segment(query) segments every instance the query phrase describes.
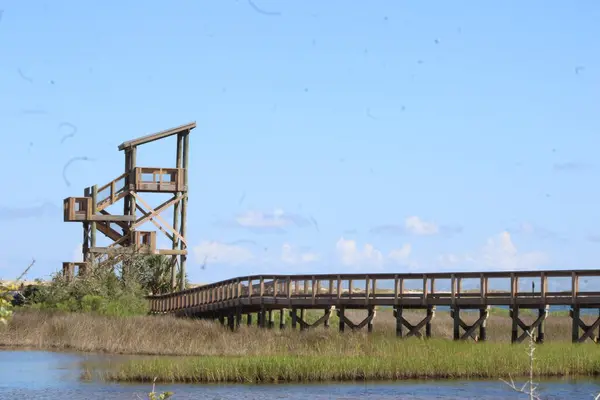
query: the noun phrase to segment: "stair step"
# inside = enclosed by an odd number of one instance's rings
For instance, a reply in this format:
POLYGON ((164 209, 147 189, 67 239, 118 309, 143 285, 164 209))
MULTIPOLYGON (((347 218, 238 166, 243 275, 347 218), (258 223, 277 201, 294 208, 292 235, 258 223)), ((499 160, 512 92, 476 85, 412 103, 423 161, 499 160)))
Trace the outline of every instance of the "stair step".
POLYGON ((102 222, 97 224, 97 229, 104 234, 109 238, 114 241, 116 241, 120 240, 123 236, 122 234, 115 230, 111 228, 107 222, 102 223, 102 222))

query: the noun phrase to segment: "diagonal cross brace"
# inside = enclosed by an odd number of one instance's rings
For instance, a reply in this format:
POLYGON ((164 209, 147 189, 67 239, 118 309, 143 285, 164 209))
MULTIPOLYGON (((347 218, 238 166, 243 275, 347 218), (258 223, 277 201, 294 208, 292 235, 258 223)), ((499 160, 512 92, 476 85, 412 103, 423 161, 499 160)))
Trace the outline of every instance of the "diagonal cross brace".
POLYGON ((318 320, 311 324, 310 324, 305 321, 299 316, 295 310, 290 310, 290 315, 293 319, 293 315, 295 312, 296 316, 296 320, 299 324, 302 330, 303 329, 309 330, 308 329, 316 327, 322 324, 327 320, 329 319, 331 313, 331 309, 326 309, 325 314, 318 319, 318 320))
MULTIPOLYGON (((184 198, 185 194, 180 195, 172 197, 161 204, 153 210, 145 201, 144 203, 145 207, 150 208, 151 211, 156 214, 159 214, 171 206, 176 204, 184 198)), ((136 220, 132 226, 132 230, 142 225, 146 222, 152 217, 148 216, 145 216, 137 220, 136 220)), ((140 199, 139 194, 136 198, 140 199)))
MULTIPOLYGON (((409 331, 404 337, 409 337, 414 336, 421 339, 423 335, 420 331, 423 327, 433 319, 435 312, 433 312, 427 316, 423 319, 417 324, 413 325, 407 320, 403 316, 399 316, 402 323, 409 331)), ((394 311, 394 316, 396 316, 396 311, 394 311)))
MULTIPOLYGON (((518 325, 524 332, 516 339, 515 343, 520 343, 530 335, 528 334, 533 334, 533 331, 540 326, 541 323, 544 322, 548 314, 548 310, 545 310, 530 326, 525 324, 521 319, 517 317, 516 321, 518 325)), ((511 309, 510 313, 510 317, 513 318, 513 312, 511 309)))
POLYGON ((375 316, 376 312, 374 311, 369 313, 365 319, 361 322, 358 324, 356 324, 349 319, 344 314, 342 317, 340 310, 337 310, 338 317, 348 326, 349 326, 352 331, 359 330, 361 329, 373 320, 375 316))
POLYGON ((485 310, 487 311, 482 315, 469 327, 462 320, 458 320, 460 325, 466 332, 461 336, 461 340, 465 340, 470 337, 477 341, 478 341, 478 337, 475 333, 476 329, 477 329, 485 322, 489 315, 489 311, 485 310))
POLYGON ((149 210, 147 212, 136 203, 136 207, 146 215, 133 225, 132 229, 143 224, 144 223, 149 220, 162 231, 173 241, 173 235, 177 237, 181 242, 187 246, 187 242, 180 233, 174 230, 167 221, 158 214, 172 205, 177 203, 187 196, 186 194, 179 195, 164 203, 155 210, 151 207, 138 195, 134 192, 130 193, 149 210), (165 232, 163 227, 159 223, 155 221, 155 218, 159 219, 171 233, 171 235, 165 232))
MULTIPOLYGON (((464 340, 469 337, 476 341, 478 340, 477 334, 476 336, 475 332, 474 334, 475 330, 474 328, 470 333, 469 330, 473 327, 471 326, 470 326, 460 318, 458 318, 458 322, 459 326, 466 332, 459 339, 464 340)), ((450 316, 454 319, 455 317, 455 310, 451 311, 450 316)), ((477 323, 479 321, 476 321, 476 325, 477 323)), ((478 324, 477 327, 479 326, 478 324)))
MULTIPOLYGON (((600 327, 600 318, 597 318, 595 322, 591 325, 586 324, 579 318, 577 318, 578 327, 582 329, 584 333, 578 340, 578 342, 584 342, 588 338, 595 342, 598 342, 598 338, 592 337, 596 328, 600 327)), ((572 318, 573 318, 572 310, 570 313, 572 318)))
POLYGON ((172 241, 174 237, 174 236, 165 230, 162 226, 152 218, 151 219, 151 214, 143 209, 137 202, 136 204, 136 208, 146 217, 148 217, 147 221, 148 220, 151 222, 162 232, 172 241))

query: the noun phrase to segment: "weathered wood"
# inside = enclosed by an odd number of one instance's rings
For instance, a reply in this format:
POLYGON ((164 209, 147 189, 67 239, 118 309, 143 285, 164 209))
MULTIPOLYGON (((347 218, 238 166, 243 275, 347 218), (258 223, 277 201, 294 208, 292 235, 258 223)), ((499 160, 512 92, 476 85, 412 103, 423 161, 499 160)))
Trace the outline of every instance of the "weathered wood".
MULTIPOLYGON (((402 314, 402 307, 396 307, 394 311, 394 315, 396 319, 396 332, 397 336, 402 337, 404 336, 403 334, 402 325, 408 329, 408 333, 405 335, 406 338, 414 336, 420 338, 424 337, 420 331, 423 327, 431 323, 431 321, 434 317, 435 313, 433 308, 429 309, 428 307, 426 316, 418 323, 414 325, 404 318, 402 314)), ((426 336, 428 339, 431 335, 431 326, 426 331, 426 336)))
POLYGON ((279 327, 280 329, 284 329, 285 327, 285 313, 286 315, 284 308, 280 309, 280 322, 279 327))
POLYGON ((580 317, 580 307, 573 307, 570 311, 570 316, 572 319, 572 341, 575 343, 580 343, 584 342, 588 339, 598 344, 599 338, 593 334, 595 334, 595 330, 600 327, 600 316, 590 325, 585 324, 580 317), (583 331, 580 337, 580 330, 583 331))
MULTIPOLYGON (((96 215, 97 211, 97 185, 93 185, 91 192, 91 202, 90 200, 91 214, 92 218, 95 218, 99 215, 96 215)), ((90 225, 90 247, 96 247, 96 234, 97 228, 96 223, 94 220, 90 225)), ((94 257, 88 257, 89 258, 83 260, 92 263, 94 262, 94 257)))
POLYGON ((479 318, 471 325, 469 325, 460 318, 460 308, 452 309, 452 316, 455 322, 455 328, 456 330, 456 324, 465 331, 461 337, 459 329, 458 335, 455 329, 454 335, 455 340, 466 340, 470 338, 476 341, 485 340, 487 335, 485 329, 485 324, 487 319, 489 315, 489 310, 487 307, 479 310, 479 318), (479 336, 475 333, 478 328, 479 330, 479 336))
MULTIPOLYGON (((84 226, 84 235, 83 246, 86 259, 98 253, 105 253, 109 257, 91 261, 98 267, 113 266, 122 260, 124 269, 129 261, 123 257, 124 251, 114 250, 119 246, 141 248, 143 254, 160 254, 169 255, 174 259, 180 259, 184 272, 187 253, 185 238, 185 210, 181 210, 179 203, 186 201, 189 133, 196 127, 196 122, 124 142, 118 149, 124 150, 124 173, 102 186, 94 186, 86 189, 84 197, 72 197, 64 200, 64 221, 69 222, 82 222, 84 226), (153 168, 137 166, 137 146, 178 134, 177 164, 175 168, 153 168), (175 244, 169 249, 156 249, 155 236, 150 236, 150 241, 135 234, 135 229, 149 220, 175 244), (175 194, 174 198, 154 210, 146 204, 137 192, 166 192, 175 194), (159 214, 171 205, 175 205, 174 220, 182 218, 173 229, 159 214), (113 215, 104 209, 123 199, 123 215, 113 215), (106 247, 98 247, 96 243, 96 231, 100 231, 113 242, 106 247), (136 217, 136 210, 140 210, 144 215, 139 221, 136 217), (150 211, 146 212, 137 202, 143 203, 150 211), (145 174, 153 175, 150 181, 145 180, 145 174), (157 221, 162 222, 166 227, 161 226, 157 221), (122 232, 113 227, 122 228, 122 232), (170 178, 164 179, 165 174, 170 178), (183 243, 182 248, 177 245, 183 243)), ((188 310, 195 302, 184 295, 183 303, 174 298, 173 310, 181 309, 181 303, 188 310)), ((164 302, 159 300, 151 302, 161 309, 167 306, 164 302)), ((180 290, 185 289, 185 271, 180 284, 180 290)), ((203 303, 198 294, 196 303, 203 303)))
POLYGON ((339 330, 340 332, 344 332, 345 328, 345 307, 341 307, 336 309, 339 320, 339 330))
POLYGON ((131 222, 135 221, 135 216, 127 215, 121 215, 101 214, 103 213, 96 215, 89 218, 90 219, 87 220, 97 222, 95 221, 108 222, 131 222))
MULTIPOLYGON (((144 223, 149 220, 162 230, 166 229, 171 233, 171 235, 177 236, 178 240, 184 245, 186 244, 185 236, 174 230, 168 222, 160 215, 160 211, 162 211, 165 209, 158 211, 151 208, 140 196, 133 192, 132 193, 134 198, 142 204, 148 211, 144 210, 140 205, 137 205, 137 208, 145 214, 144 223), (160 220, 164 226, 164 229, 154 220, 156 219, 160 220)), ((181 196, 183 197, 178 199, 176 198, 170 201, 185 201, 185 196, 181 196)), ((138 223, 134 224, 134 228, 142 224, 138 223)), ((182 222, 182 228, 184 225, 182 220, 182 222)))
POLYGON ((175 249, 176 250, 170 249, 157 249, 156 252, 157 254, 166 255, 176 256, 177 255, 187 254, 187 250, 175 249))
POLYGON ((182 132, 190 131, 196 127, 196 122, 192 122, 177 127, 161 131, 157 133, 146 135, 138 138, 123 142, 122 144, 118 146, 118 150, 122 151, 123 150, 138 146, 158 140, 162 139, 178 134, 182 132))
POLYGON ((267 327, 270 329, 273 329, 274 327, 274 314, 272 309, 269 309, 268 312, 268 323, 267 327))
POLYGON ((524 341, 530 334, 539 344, 544 338, 540 339, 535 333, 536 328, 539 334, 539 329, 547 317, 548 313, 548 308, 539 309, 538 318, 530 325, 525 324, 519 317, 519 307, 515 307, 510 309, 510 315, 513 321, 512 330, 511 341, 514 343, 520 343, 524 341), (520 336, 518 333, 520 328, 523 332, 520 336))
MULTIPOLYGON (((372 324, 371 323, 375 316, 374 308, 369 308, 368 311, 367 317, 360 322, 361 323, 356 324, 344 315, 343 309, 339 309, 337 312, 340 322, 340 331, 343 331, 342 325, 347 325, 352 331, 356 331, 361 329, 368 324, 372 324)), ((370 332, 372 331, 372 326, 370 332)))
POLYGON ((183 168, 171 168, 149 167, 137 167, 132 169, 129 188, 139 193, 170 193, 187 192, 188 188, 184 176, 185 172, 183 168), (143 177, 152 175, 152 179, 148 180, 143 177), (168 175, 168 180, 162 179, 168 175))
MULTIPOLYGON (((481 309, 479 311, 479 318, 481 321, 479 327, 480 327, 479 332, 479 340, 485 342, 487 339, 487 320, 489 316, 489 307, 485 307, 487 308, 481 309)), ((487 283, 486 281, 486 285, 487 287, 487 283)))
POLYGON ((401 337, 403 336, 403 307, 399 306, 395 305, 397 306, 394 306, 394 311, 393 311, 396 322, 396 336, 401 337))
POLYGON ((229 313, 227 317, 228 327, 231 331, 234 331, 235 329, 235 314, 233 313, 229 313))
POLYGON ((325 309, 324 315, 314 322, 315 323, 310 324, 305 321, 304 316, 303 309, 301 310, 301 314, 299 317, 297 314, 297 309, 290 310, 290 316, 292 319, 292 327, 294 328, 296 323, 300 325, 300 330, 308 330, 323 324, 324 325, 327 321, 327 326, 330 317, 331 311, 330 307, 329 309, 325 309))
POLYGON ((293 308, 290 310, 291 322, 291 327, 294 331, 297 327, 298 321, 297 308, 293 308))
MULTIPOLYGON (((185 239, 187 227, 187 209, 188 199, 187 194, 183 199, 181 205, 181 217, 180 236, 184 239, 180 239, 181 244, 180 245, 182 250, 187 250, 187 243, 185 239)), ((183 138, 183 171, 184 187, 187 192, 189 161, 189 129, 183 138)), ((180 256, 180 266, 181 270, 180 285, 180 290, 184 290, 185 288, 186 271, 187 255, 185 254, 180 256)))
MULTIPOLYGON (((182 168, 182 153, 183 139, 181 134, 177 134, 177 138, 176 161, 176 168, 182 168)), ((173 226, 174 230, 179 231, 180 229, 179 225, 180 211, 180 203, 176 201, 174 205, 173 218, 173 226)), ((172 259, 171 280, 171 287, 175 288, 177 283, 176 280, 176 270, 178 263, 178 257, 174 256, 172 259)), ((180 250, 180 243, 177 237, 174 236, 172 242, 172 250, 180 250)), ((179 197, 183 192, 177 192, 175 197, 179 197)))
MULTIPOLYGON (((428 306, 427 309, 426 313, 426 317, 427 321, 425 327, 426 334, 426 338, 431 338, 432 334, 432 323, 431 323, 434 316, 435 311, 435 307, 431 306, 428 306)), ((433 285, 434 280, 432 278, 432 293, 434 292, 433 285)))
MULTIPOLYGON (((576 296, 569 290, 548 292, 545 282, 538 292, 533 291, 519 292, 518 281, 524 276, 533 276, 533 271, 497 273, 453 273, 448 275, 452 284, 449 291, 440 291, 434 286, 443 274, 430 273, 426 275, 410 274, 273 275, 264 275, 235 278, 167 295, 150 297, 153 312, 163 312, 167 299, 180 297, 197 299, 183 307, 177 306, 170 311, 184 315, 190 310, 197 316, 202 316, 209 312, 227 312, 233 307, 241 307, 244 312, 266 312, 286 309, 291 310, 292 327, 300 326, 303 330, 309 327, 304 317, 304 309, 330 309, 334 306, 340 318, 339 328, 342 332, 347 326, 354 330, 366 327, 371 330, 376 306, 393 306, 395 310, 397 335, 402 336, 431 337, 435 306, 451 306, 454 322, 454 338, 459 339, 487 340, 486 324, 490 306, 510 306, 513 324, 511 340, 516 343, 524 340, 528 332, 533 334, 537 330, 536 340, 541 343, 544 338, 544 323, 549 305, 571 305, 574 309, 574 340, 595 339, 593 331, 600 326, 600 322, 587 326, 577 318, 577 308, 600 308, 600 291, 581 291, 575 284, 576 296), (403 309, 421 309, 426 311, 426 317, 415 325, 410 324, 402 315, 403 309), (369 316, 358 325, 350 321, 345 313, 346 309, 366 309, 369 316), (519 317, 520 308, 538 309, 538 318, 528 327, 519 317), (404 279, 423 279, 425 291, 404 291, 404 279), (509 291, 494 290, 490 283, 493 278, 511 278, 509 291), (472 324, 468 324, 460 318, 461 310, 472 309, 479 311, 479 318, 472 324), (469 276, 480 280, 479 290, 462 289, 461 282, 469 276), (341 282, 348 282, 348 289, 362 279, 364 286, 357 283, 357 287, 363 287, 369 290, 344 290, 341 282), (391 280, 390 289, 381 290, 376 284, 385 280, 391 280), (320 285, 324 281, 330 281, 327 290, 320 285), (212 292, 219 293, 217 297, 208 296, 212 292), (303 286, 294 283, 305 281, 303 286), (583 335, 578 335, 583 328, 583 335), (409 330, 405 335, 404 328, 409 330)), ((570 277, 574 281, 582 276, 600 277, 600 270, 571 271, 536 271, 537 276, 546 280, 550 277, 570 277)), ((318 322, 326 326, 327 317, 318 322)), ((264 325, 273 319, 265 319, 264 325)))
POLYGON ((77 275, 81 276, 85 275, 88 267, 88 263, 84 262, 63 262, 63 270, 62 268, 63 277, 68 281, 72 281, 75 277, 75 268, 79 269, 77 275))
MULTIPOLYGON (((122 239, 124 235, 115 230, 110 226, 110 222, 97 222, 96 225, 97 230, 104 234, 105 236, 114 241, 118 241, 122 239)), ((84 223, 84 230, 86 225, 84 223)))
POLYGON ((267 311, 265 307, 261 307, 259 314, 258 321, 260 329, 261 328, 265 328, 267 323, 266 318, 266 313, 267 311))

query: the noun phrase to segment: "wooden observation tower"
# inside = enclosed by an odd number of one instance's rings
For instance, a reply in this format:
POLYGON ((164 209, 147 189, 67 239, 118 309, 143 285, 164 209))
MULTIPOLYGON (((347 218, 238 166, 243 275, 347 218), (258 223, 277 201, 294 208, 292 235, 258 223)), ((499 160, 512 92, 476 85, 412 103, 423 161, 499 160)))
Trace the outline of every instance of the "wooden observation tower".
POLYGON ((84 197, 69 197, 64 200, 64 222, 81 222, 83 226, 83 262, 63 262, 63 274, 69 279, 73 278, 77 270, 77 274, 85 274, 90 268, 112 268, 132 254, 158 254, 172 256, 171 281, 175 290, 178 266, 180 274, 179 290, 185 289, 185 271, 187 255, 186 227, 188 190, 189 134, 197 125, 193 122, 178 127, 124 142, 117 148, 125 154, 125 172, 102 187, 96 185, 84 189, 84 197), (137 148, 144 144, 167 138, 177 134, 176 168, 139 167, 136 163, 137 148), (137 228, 150 221, 171 240, 172 245, 171 249, 156 249, 156 231, 139 231, 137 228), (170 198, 155 208, 151 207, 140 195, 144 193, 158 193, 171 194, 170 198), (123 213, 119 215, 109 213, 106 209, 123 199, 123 213), (98 247, 96 240, 98 231, 108 238, 111 243, 105 247, 98 247), (160 215, 172 207, 174 208, 172 224, 160 215), (142 215, 138 218, 136 211, 140 211, 142 215))

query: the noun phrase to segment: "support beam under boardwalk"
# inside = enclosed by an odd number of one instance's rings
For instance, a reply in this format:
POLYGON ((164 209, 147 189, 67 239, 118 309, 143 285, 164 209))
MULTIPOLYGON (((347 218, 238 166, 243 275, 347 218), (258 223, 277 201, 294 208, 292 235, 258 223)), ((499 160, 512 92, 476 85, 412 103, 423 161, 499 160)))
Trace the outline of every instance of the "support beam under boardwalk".
POLYGON ((487 340, 487 334, 486 327, 487 319, 489 316, 489 307, 485 307, 479 309, 479 317, 471 326, 461 319, 460 314, 460 308, 456 307, 452 308, 451 313, 454 322, 453 335, 454 340, 467 340, 471 338, 475 341, 483 341, 487 340), (465 331, 461 336, 461 329, 465 331), (479 335, 476 334, 477 329, 479 329, 479 335))
POLYGON ((538 318, 530 325, 525 324, 519 317, 519 307, 515 306, 510 309, 510 316, 512 319, 512 324, 511 343, 522 343, 530 334, 537 343, 543 343, 544 339, 544 329, 545 321, 548 315, 548 306, 545 307, 538 310, 538 318), (522 332, 519 336, 519 328, 522 332), (537 328, 537 334, 534 333, 537 328))
POLYGON ((425 338, 431 338, 431 322, 435 315, 435 306, 430 306, 426 308, 426 316, 418 323, 414 325, 404 318, 403 313, 404 309, 400 306, 394 306, 394 316, 396 319, 396 335, 399 337, 413 337, 422 338, 423 336, 421 330, 425 325, 425 338), (409 331, 404 335, 403 329, 405 326, 409 331))
POLYGON ((323 316, 318 319, 318 320, 311 324, 307 323, 304 319, 304 312, 301 311, 301 313, 299 316, 296 308, 292 308, 289 313, 292 320, 292 328, 296 328, 296 324, 300 324, 300 330, 306 330, 311 329, 320 325, 325 325, 323 326, 328 327, 331 313, 331 308, 326 308, 323 316))
POLYGON ((374 307, 372 306, 367 309, 367 314, 366 318, 362 321, 360 323, 356 324, 347 317, 345 315, 345 308, 336 309, 339 320, 339 331, 343 333, 345 326, 347 326, 353 331, 357 331, 367 326, 367 330, 370 334, 373 329, 373 321, 375 317, 376 313, 374 307))
POLYGON ((570 316, 572 319, 572 341, 575 343, 580 343, 584 342, 589 339, 596 343, 600 342, 598 336, 595 336, 595 330, 600 327, 600 308, 599 311, 599 315, 594 322, 590 325, 585 324, 580 318, 581 312, 581 307, 573 307, 570 311, 570 316), (580 331, 582 331, 581 336, 580 331))

